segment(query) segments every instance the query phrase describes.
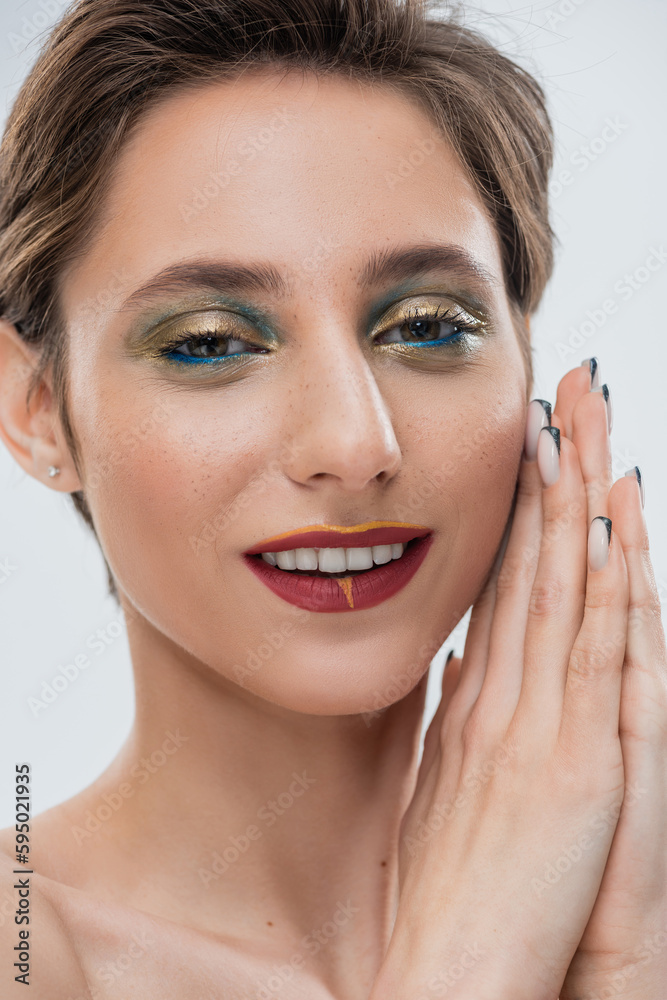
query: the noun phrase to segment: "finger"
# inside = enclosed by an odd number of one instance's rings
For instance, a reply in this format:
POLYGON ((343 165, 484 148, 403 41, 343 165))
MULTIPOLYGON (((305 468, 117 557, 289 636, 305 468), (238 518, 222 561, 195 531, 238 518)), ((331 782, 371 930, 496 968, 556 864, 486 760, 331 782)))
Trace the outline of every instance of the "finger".
POLYGON ((450 700, 452 712, 462 724, 479 694, 487 667, 489 648, 489 642, 496 598, 496 582, 512 529, 516 505, 517 491, 515 491, 512 506, 501 542, 481 592, 473 605, 466 637, 459 680, 450 700))
POLYGON ((664 740, 667 727, 665 708, 667 701, 667 655, 660 600, 651 563, 647 530, 641 502, 641 489, 643 482, 640 471, 641 488, 634 467, 631 477, 625 476, 613 484, 609 497, 609 507, 615 530, 621 542, 628 573, 629 592, 627 634, 624 665, 624 696, 621 706, 621 729, 637 740, 657 742, 664 740))
POLYGON ((441 700, 437 711, 445 711, 459 680, 462 658, 454 656, 454 650, 451 649, 443 673, 441 688, 441 700))
POLYGON ((572 439, 572 417, 575 406, 579 398, 593 388, 600 385, 600 371, 597 357, 592 357, 581 362, 580 366, 572 369, 564 375, 558 385, 556 403, 553 409, 553 416, 559 419, 565 436, 572 439))
POLYGON ((611 396, 605 383, 600 387, 582 395, 575 405, 572 416, 572 440, 577 449, 587 494, 588 524, 597 516, 608 516, 608 496, 613 481, 609 432, 611 412, 611 396))
POLYGON ((446 710, 459 678, 462 659, 453 656, 452 649, 444 667, 441 688, 442 692, 439 704, 430 722, 425 734, 422 755, 414 793, 416 795, 424 783, 427 775, 433 768, 434 762, 440 751, 441 743, 441 731, 446 710))
POLYGON ((570 747, 582 742, 589 746, 607 746, 609 741, 618 738, 622 668, 626 645, 629 593, 628 576, 622 545, 609 519, 598 517, 591 522, 588 541, 588 565, 584 617, 569 660, 559 736, 565 745, 570 747), (607 557, 604 566, 600 557, 607 557))
POLYGON ((524 650, 523 678, 517 711, 523 713, 532 727, 538 718, 544 726, 557 729, 560 721, 569 656, 583 619, 586 578, 586 494, 575 445, 552 427, 541 430, 537 458, 544 485, 542 493, 543 511, 543 527, 538 563, 528 608, 524 650))
POLYGON ((503 730, 516 709, 522 684, 524 645, 529 603, 540 553, 542 529, 542 479, 536 462, 524 458, 521 463, 513 526, 496 583, 496 596, 486 672, 478 701, 493 705, 493 713, 486 713, 499 731, 503 730))

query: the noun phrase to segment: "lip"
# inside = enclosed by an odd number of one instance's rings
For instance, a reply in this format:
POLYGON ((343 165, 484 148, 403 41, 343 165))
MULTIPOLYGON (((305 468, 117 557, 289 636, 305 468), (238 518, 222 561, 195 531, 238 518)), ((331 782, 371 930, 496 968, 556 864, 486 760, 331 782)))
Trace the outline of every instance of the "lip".
POLYGON ((431 534, 431 529, 421 525, 395 521, 371 521, 347 527, 322 524, 312 525, 297 532, 285 532, 265 539, 245 551, 245 555, 254 555, 269 551, 276 552, 305 547, 347 547, 356 546, 369 547, 400 542, 407 542, 414 538, 431 534))
MULTIPOLYGON (((338 612, 368 609, 379 604, 391 597, 403 588, 415 574, 421 565, 435 536, 429 532, 416 537, 413 528, 412 540, 400 558, 352 576, 340 577, 321 577, 287 571, 272 566, 256 554, 246 553, 242 556, 248 568, 275 594, 290 603, 306 610, 322 612, 338 612)), ((279 551, 294 547, 294 539, 302 537, 292 535, 290 539, 291 544, 268 550, 265 545, 258 551, 279 551)))

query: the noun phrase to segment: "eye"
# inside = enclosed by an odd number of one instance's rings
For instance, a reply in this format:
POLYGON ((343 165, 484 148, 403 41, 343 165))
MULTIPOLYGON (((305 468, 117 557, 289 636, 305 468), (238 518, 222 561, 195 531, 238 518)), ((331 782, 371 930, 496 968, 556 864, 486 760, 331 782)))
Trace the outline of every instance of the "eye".
POLYGON ((446 308, 439 305, 434 307, 415 306, 400 318, 400 322, 380 333, 373 341, 377 344, 401 344, 437 346, 458 341, 467 335, 479 332, 481 324, 463 310, 450 307, 446 308))
POLYGON ((268 349, 254 345, 243 339, 210 331, 203 331, 184 335, 163 346, 158 353, 162 356, 177 363, 196 364, 215 362, 252 353, 269 353, 268 349))

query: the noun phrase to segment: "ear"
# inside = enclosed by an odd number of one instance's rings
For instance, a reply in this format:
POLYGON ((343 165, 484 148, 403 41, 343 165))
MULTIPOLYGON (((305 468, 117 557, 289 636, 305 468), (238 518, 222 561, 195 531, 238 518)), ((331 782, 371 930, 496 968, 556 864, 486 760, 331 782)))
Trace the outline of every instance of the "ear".
POLYGON ((28 389, 38 358, 33 349, 21 339, 14 325, 0 319, 0 437, 23 470, 30 475, 59 491, 72 492, 82 488, 62 430, 51 388, 50 376, 46 374, 32 395, 29 407, 27 401, 28 389), (48 475, 49 466, 59 467, 61 471, 55 478, 48 475))

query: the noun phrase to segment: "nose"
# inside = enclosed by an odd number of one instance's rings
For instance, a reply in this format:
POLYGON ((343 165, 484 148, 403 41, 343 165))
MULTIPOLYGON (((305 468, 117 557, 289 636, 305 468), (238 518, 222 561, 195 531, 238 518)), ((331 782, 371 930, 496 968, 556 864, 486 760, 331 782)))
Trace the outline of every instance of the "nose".
POLYGON ((332 343, 331 334, 325 340, 311 346, 300 361, 292 395, 298 401, 292 408, 291 439, 294 445, 288 474, 294 481, 307 485, 336 481, 340 489, 352 493, 361 492, 371 484, 383 484, 389 481, 400 468, 402 457, 390 414, 367 358, 357 341, 340 336, 332 343))

